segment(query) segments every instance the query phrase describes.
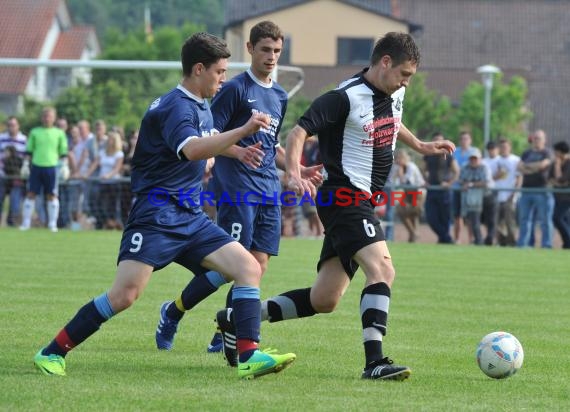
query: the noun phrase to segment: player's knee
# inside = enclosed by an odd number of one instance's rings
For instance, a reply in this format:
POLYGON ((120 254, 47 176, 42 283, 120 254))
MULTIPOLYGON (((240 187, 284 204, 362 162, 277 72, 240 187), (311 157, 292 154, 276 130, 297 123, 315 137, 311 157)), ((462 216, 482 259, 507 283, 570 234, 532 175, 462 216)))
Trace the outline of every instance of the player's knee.
POLYGON ((386 284, 391 287, 396 275, 394 267, 390 258, 386 257, 379 261, 377 266, 375 265, 374 269, 367 275, 369 283, 373 284, 382 282, 386 284))
POLYGON ((329 313, 333 312, 336 308, 338 304, 338 300, 332 299, 328 298, 330 299, 323 299, 312 303, 313 309, 318 313, 329 313))
POLYGON ((335 294, 328 293, 328 294, 313 293, 313 289, 311 292, 311 304, 314 310, 318 313, 329 313, 333 312, 336 308, 341 299, 342 295, 341 293, 335 294))
POLYGON ((259 262, 260 268, 260 273, 262 277, 264 273, 265 273, 268 267, 268 262, 266 261, 262 262, 259 262))
POLYGON ((396 273, 393 265, 391 259, 384 258, 382 262, 381 263, 381 275, 383 279, 384 282, 391 286, 395 278, 396 273))
POLYGON ((250 284, 259 284, 262 274, 261 268, 258 262, 253 258, 246 260, 243 264, 239 265, 237 272, 233 276, 234 280, 250 284))
POLYGON ((111 290, 108 295, 111 306, 116 313, 123 311, 133 305, 139 295, 138 290, 134 289, 124 289, 120 291, 115 293, 111 290))

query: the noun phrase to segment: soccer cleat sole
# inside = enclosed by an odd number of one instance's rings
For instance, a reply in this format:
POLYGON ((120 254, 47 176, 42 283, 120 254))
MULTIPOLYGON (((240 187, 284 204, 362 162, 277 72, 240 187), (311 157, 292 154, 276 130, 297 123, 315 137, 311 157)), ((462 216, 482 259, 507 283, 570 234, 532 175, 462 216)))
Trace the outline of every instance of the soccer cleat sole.
POLYGON ((275 366, 251 375, 248 375, 241 378, 241 379, 246 380, 251 380, 273 373, 278 373, 282 371, 292 364, 295 361, 296 357, 294 357, 287 360, 280 364, 275 366))
POLYGON ((403 381, 409 378, 411 374, 411 370, 410 369, 407 369, 400 371, 381 377, 382 378, 363 377, 363 379, 372 380, 388 380, 399 381, 403 381))

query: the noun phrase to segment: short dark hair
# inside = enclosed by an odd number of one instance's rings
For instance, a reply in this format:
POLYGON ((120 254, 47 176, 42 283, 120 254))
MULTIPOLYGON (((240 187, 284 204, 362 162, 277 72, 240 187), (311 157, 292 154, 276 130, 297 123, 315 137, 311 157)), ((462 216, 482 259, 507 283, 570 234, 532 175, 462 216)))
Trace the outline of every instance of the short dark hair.
POLYGON ((371 57, 371 65, 377 64, 384 55, 389 55, 395 66, 399 65, 409 60, 419 66, 421 58, 419 50, 412 36, 408 33, 394 32, 390 32, 378 40, 375 45, 371 57))
POLYGON ((229 58, 231 54, 225 41, 218 37, 207 33, 201 32, 193 35, 188 38, 182 46, 181 57, 183 72, 184 76, 189 76, 192 72, 193 66, 198 63, 202 63, 206 68, 224 58, 229 58))
POLYGON ((569 144, 565 141, 559 141, 553 145, 553 149, 564 154, 568 154, 570 152, 570 148, 569 144))
POLYGON ((489 141, 486 145, 486 149, 488 150, 492 150, 498 147, 497 146, 497 145, 495 141, 489 141))
POLYGON ((508 139, 503 137, 498 139, 498 143, 499 145, 502 144, 507 144, 511 145, 511 141, 508 139))
POLYGON ((258 23, 252 27, 250 31, 249 42, 254 46, 262 39, 266 38, 270 38, 276 41, 280 39, 284 42, 284 35, 280 28, 276 24, 271 21, 266 20, 258 23))

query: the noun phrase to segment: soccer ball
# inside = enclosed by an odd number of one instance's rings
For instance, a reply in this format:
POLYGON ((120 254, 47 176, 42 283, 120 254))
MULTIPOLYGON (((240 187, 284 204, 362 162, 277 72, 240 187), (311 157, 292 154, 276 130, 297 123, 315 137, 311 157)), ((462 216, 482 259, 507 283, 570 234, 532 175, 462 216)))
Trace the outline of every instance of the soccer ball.
POLYGON ((514 374, 522 367, 524 355, 522 346, 516 337, 509 333, 500 331, 487 334, 479 343, 476 353, 476 359, 480 369, 488 376, 492 378, 499 379, 506 378, 514 374))

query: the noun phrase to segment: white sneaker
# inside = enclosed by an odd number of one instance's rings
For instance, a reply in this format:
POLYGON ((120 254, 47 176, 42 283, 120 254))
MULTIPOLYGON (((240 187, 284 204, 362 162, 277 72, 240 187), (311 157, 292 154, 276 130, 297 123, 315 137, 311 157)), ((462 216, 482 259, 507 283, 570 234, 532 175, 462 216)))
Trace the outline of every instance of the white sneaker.
POLYGON ((48 228, 51 232, 55 233, 59 231, 58 230, 57 226, 51 226, 48 228))
POLYGON ((19 226, 19 230, 22 231, 26 231, 30 229, 30 226, 26 226, 23 225, 19 226))

